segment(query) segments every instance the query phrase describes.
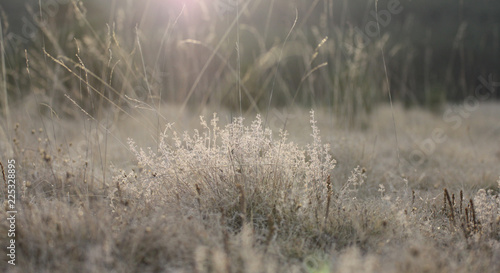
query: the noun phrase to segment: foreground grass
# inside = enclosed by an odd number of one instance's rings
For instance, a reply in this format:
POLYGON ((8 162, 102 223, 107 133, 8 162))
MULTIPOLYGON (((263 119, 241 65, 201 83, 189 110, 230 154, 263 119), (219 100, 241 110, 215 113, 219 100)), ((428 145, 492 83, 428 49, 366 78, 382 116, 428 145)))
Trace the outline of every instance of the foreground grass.
MULTIPOLYGON (((89 122, 68 124, 63 120, 48 119, 41 123, 46 127, 29 131, 29 122, 23 122, 10 133, 14 136, 12 152, 18 166, 17 266, 8 266, 5 255, 0 266, 1 272, 497 272, 500 268, 500 209, 498 177, 498 130, 491 130, 490 114, 498 111, 498 105, 484 105, 457 130, 423 111, 396 112, 400 141, 400 152, 403 159, 420 145, 435 128, 442 128, 448 137, 446 142, 438 144, 422 163, 415 165, 396 164, 394 137, 383 121, 388 113, 383 108, 375 113, 365 129, 346 132, 328 123, 327 114, 319 112, 313 115, 298 109, 289 123, 290 136, 267 130, 261 118, 235 119, 228 123, 215 117, 185 134, 176 133, 179 125, 169 125, 156 143, 140 137, 135 121, 126 120, 107 133, 89 122), (82 132, 88 133, 83 143, 63 132, 82 132), (124 124, 130 124, 132 132, 120 132, 124 124)), ((2 206, 0 227, 1 245, 7 246, 6 206, 2 206)))

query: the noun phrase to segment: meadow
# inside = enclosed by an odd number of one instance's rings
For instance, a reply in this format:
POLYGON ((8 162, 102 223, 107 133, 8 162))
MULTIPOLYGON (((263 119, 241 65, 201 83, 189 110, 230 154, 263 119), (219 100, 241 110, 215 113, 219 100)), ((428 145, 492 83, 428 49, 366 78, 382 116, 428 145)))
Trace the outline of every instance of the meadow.
MULTIPOLYGON (((63 0, 27 5, 24 27, 9 26, 9 12, 1 13, 1 80, 0 160, 5 187, 1 187, 0 243, 2 247, 1 272, 325 272, 500 272, 500 117, 495 66, 484 58, 465 58, 469 43, 467 26, 476 30, 475 21, 460 21, 448 45, 444 34, 439 42, 429 38, 423 46, 401 38, 397 31, 415 30, 410 10, 418 13, 420 5, 403 1, 342 1, 225 1, 212 5, 205 1, 110 1, 101 7, 97 2, 63 0), (451 61, 428 61, 446 47, 451 47, 451 61), (488 71, 471 72, 482 60, 488 71)), ((498 50, 498 44, 481 43, 479 50, 498 50)), ((490 40, 492 32, 485 31, 482 41, 490 40)), ((435 3, 434 12, 446 9, 435 3)))

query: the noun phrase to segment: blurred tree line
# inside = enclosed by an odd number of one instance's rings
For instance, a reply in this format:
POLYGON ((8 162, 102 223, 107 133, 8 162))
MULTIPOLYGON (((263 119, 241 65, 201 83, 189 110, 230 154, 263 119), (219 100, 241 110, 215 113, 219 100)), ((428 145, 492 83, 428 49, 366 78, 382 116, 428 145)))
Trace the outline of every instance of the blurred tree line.
MULTIPOLYGON (((370 110, 372 102, 386 101, 387 93, 380 49, 384 48, 391 88, 394 97, 408 106, 423 105, 434 109, 446 101, 459 102, 472 95, 482 85, 486 91, 489 82, 500 81, 500 1, 487 0, 379 0, 376 12, 374 0, 240 0, 238 7, 235 0, 184 0, 110 1, 34 0, 0 1, 9 91, 11 98, 21 98, 27 92, 37 91, 56 98, 58 94, 75 92, 76 100, 85 105, 85 94, 81 90, 82 77, 76 79, 62 67, 50 60, 43 50, 57 58, 66 56, 65 64, 80 76, 84 68, 93 72, 95 77, 87 76, 86 81, 103 92, 102 96, 117 99, 120 93, 147 100, 153 97, 171 101, 205 103, 211 100, 228 100, 222 104, 234 105, 239 98, 235 90, 240 92, 246 108, 261 108, 269 103, 269 92, 275 86, 277 91, 273 98, 272 105, 288 104, 293 101, 305 104, 353 105, 344 113, 353 114, 361 108, 370 110), (232 26, 237 10, 245 7, 237 25, 232 26), (285 46, 284 41, 295 20, 295 10, 298 14, 297 21, 285 46), (374 23, 377 10, 379 14, 380 36, 374 23), (31 71, 29 76, 26 71, 27 55, 31 71), (203 93, 202 88, 218 90, 203 93), (236 73, 240 80, 234 80, 236 73)), ((500 98, 499 92, 492 92, 495 98, 500 98)))

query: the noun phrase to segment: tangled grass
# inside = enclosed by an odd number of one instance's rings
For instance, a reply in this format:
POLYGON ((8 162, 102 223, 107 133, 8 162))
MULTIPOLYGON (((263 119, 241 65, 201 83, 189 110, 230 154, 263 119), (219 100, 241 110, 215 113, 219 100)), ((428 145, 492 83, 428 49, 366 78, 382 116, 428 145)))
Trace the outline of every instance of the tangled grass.
MULTIPOLYGON (((13 148, 19 163, 19 179, 17 233, 18 265, 8 267, 4 256, 1 268, 3 272, 358 272, 498 272, 500 248, 500 201, 497 188, 453 193, 447 189, 436 197, 432 189, 411 189, 409 184, 396 188, 380 179, 379 188, 371 188, 370 169, 355 167, 348 175, 338 168, 330 146, 322 142, 316 119, 312 110, 310 116, 310 144, 300 145, 288 140, 286 131, 281 131, 276 138, 270 129, 265 128, 259 115, 250 123, 239 117, 222 127, 215 114, 209 124, 201 117, 201 130, 177 134, 172 124, 167 125, 156 148, 142 149, 129 138, 130 149, 136 158, 137 166, 127 171, 112 167, 114 174, 109 183, 99 183, 100 174, 91 172, 92 164, 65 152, 66 148, 51 149, 50 140, 42 138, 45 130, 33 130, 31 134, 19 138, 13 148), (37 143, 37 148, 26 144, 37 143)), ((4 235, 8 229, 4 205, 0 231, 4 235)), ((5 246, 7 238, 2 236, 1 242, 5 246)))

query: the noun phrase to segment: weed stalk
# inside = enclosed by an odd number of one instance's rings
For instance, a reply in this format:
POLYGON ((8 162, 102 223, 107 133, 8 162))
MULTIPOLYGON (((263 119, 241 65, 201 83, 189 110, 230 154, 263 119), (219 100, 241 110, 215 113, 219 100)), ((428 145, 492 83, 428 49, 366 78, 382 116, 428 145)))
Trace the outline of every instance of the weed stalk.
POLYGON ((333 194, 333 192, 332 188, 330 175, 328 175, 326 183, 327 189, 327 202, 325 214, 324 225, 325 227, 328 219, 330 205, 331 201, 331 198, 333 194))
POLYGON ((0 59, 2 70, 2 82, 1 80, 2 86, 1 84, 2 97, 4 112, 5 119, 7 123, 7 131, 9 130, 10 126, 10 114, 8 100, 7 85, 7 81, 5 61, 5 50, 3 34, 3 28, 1 20, 0 21, 0 59))
POLYGON ((451 221, 455 224, 455 221, 454 208, 452 200, 451 201, 450 196, 447 189, 445 188, 444 187, 445 203, 447 200, 450 208, 450 212, 449 216, 451 221))

